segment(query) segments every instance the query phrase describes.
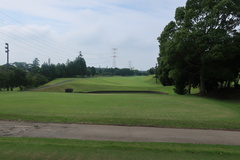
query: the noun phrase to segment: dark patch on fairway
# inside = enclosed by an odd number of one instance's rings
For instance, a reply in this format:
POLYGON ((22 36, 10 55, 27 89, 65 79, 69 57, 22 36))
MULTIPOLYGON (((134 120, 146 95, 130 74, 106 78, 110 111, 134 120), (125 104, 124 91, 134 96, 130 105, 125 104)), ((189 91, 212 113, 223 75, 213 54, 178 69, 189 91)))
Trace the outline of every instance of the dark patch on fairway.
POLYGON ((89 92, 76 92, 79 93, 95 93, 100 94, 115 93, 144 93, 157 94, 161 94, 168 95, 168 93, 161 92, 155 91, 91 91, 89 92))
POLYGON ((204 95, 205 97, 217 99, 222 100, 233 100, 240 101, 240 89, 228 88, 223 88, 225 89, 220 89, 216 91, 214 91, 207 93, 204 95))

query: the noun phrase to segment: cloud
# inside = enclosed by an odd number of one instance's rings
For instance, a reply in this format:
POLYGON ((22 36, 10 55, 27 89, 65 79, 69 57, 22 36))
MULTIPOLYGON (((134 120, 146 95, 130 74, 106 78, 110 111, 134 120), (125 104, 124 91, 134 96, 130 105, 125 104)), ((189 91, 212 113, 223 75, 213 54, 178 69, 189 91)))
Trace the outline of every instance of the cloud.
MULTIPOLYGON (((54 31, 48 26, 43 26, 31 25, 29 26, 8 26, 2 27, 0 28, 1 38, 0 40, 1 44, 8 43, 9 43, 10 47, 10 56, 11 62, 19 61, 22 62, 26 61, 28 62, 32 62, 32 60, 36 57, 40 58, 44 61, 47 61, 48 58, 57 58, 60 62, 68 56, 61 54, 61 56, 58 55, 59 52, 63 50, 64 49, 60 49, 56 48, 57 44, 56 45, 55 43, 53 48, 53 43, 57 42, 56 36, 54 31)), ((4 63, 3 59, 1 59, 1 63, 4 63)))
MULTIPOLYGON (((155 65, 158 54, 158 45, 157 38, 167 23, 174 18, 174 14, 176 7, 184 5, 185 0, 130 0, 68 0, 70 1, 62 0, 21 0, 17 1, 13 0, 1 1, 1 7, 5 13, 11 17, 16 17, 21 23, 11 20, 0 13, 0 18, 9 22, 1 24, 0 33, 2 44, 6 40, 11 40, 11 48, 18 44, 19 48, 12 48, 12 60, 20 61, 24 57, 31 60, 37 56, 42 61, 46 61, 49 57, 54 62, 59 62, 64 63, 68 57, 71 60, 75 58, 81 49, 88 65, 101 66, 112 66, 112 48, 118 48, 117 67, 128 67, 128 61, 132 61, 135 68, 142 69, 147 69, 155 65), (21 36, 19 42, 10 36, 21 36), (15 55, 14 51, 28 56, 21 56, 15 55), (24 33, 18 33, 19 30, 24 30, 24 33), (33 37, 39 40, 32 40, 33 37)), ((1 59, 0 63, 3 63, 1 59)))

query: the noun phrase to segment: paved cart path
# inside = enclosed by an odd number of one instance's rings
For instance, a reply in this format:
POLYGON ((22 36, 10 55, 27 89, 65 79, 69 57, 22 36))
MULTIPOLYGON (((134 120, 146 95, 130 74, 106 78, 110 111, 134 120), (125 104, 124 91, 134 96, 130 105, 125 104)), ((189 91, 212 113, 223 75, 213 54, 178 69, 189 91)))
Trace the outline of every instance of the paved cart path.
POLYGON ((166 128, 144 127, 135 127, 119 126, 97 125, 68 124, 50 123, 36 123, 26 122, 4 121, 0 121, 0 137, 35 137, 54 138, 75 139, 86 140, 109 141, 139 142, 162 142, 183 143, 206 144, 212 144, 235 145, 240 145, 240 131, 230 131, 212 130, 190 129, 180 129, 166 128))
POLYGON ((73 81, 75 80, 72 79, 68 80, 58 83, 46 86, 41 87, 28 90, 29 91, 35 91, 47 88, 49 88, 59 85, 72 81, 73 81))

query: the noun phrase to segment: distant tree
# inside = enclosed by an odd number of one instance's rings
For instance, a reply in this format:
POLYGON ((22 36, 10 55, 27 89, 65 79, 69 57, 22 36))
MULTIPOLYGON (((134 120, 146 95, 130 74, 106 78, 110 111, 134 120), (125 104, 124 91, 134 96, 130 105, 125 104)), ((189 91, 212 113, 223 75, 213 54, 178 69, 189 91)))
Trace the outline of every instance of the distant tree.
POLYGON ((58 77, 59 77, 60 72, 59 71, 54 64, 43 63, 40 70, 40 73, 44 76, 50 81, 58 77))
POLYGON ((76 69, 74 65, 74 62, 70 61, 68 61, 66 65, 66 76, 68 77, 72 77, 76 76, 76 70, 75 72, 76 69))
POLYGON ((24 89, 27 85, 27 72, 24 70, 20 68, 12 67, 12 69, 11 69, 14 74, 12 76, 10 82, 11 87, 12 91, 14 89, 12 88, 19 87, 20 90, 24 90, 24 89))
POLYGON ((92 75, 90 68, 89 66, 87 69, 87 77, 91 77, 92 75))
POLYGON ((66 66, 67 65, 63 64, 58 63, 56 66, 56 69, 59 73, 58 78, 65 78, 67 74, 66 71, 66 66))
POLYGON ((91 73, 93 77, 96 75, 96 68, 92 66, 91 69, 91 73))
POLYGON ((74 77, 78 76, 85 77, 83 76, 87 75, 87 68, 85 60, 82 56, 83 55, 79 55, 74 61, 69 61, 68 59, 66 66, 66 73, 67 77, 74 77))
POLYGON ((38 62, 40 62, 38 58, 35 58, 33 61, 32 66, 35 67, 40 67, 40 63, 38 62))
POLYGON ((147 71, 147 72, 152 75, 155 74, 155 68, 153 67, 151 68, 147 71))
POLYGON ((36 74, 40 72, 40 63, 38 62, 40 62, 38 58, 36 58, 32 61, 34 62, 30 65, 30 72, 34 74, 36 74))
POLYGON ((48 79, 44 76, 38 73, 34 75, 32 75, 28 74, 27 76, 28 82, 28 86, 29 88, 36 87, 37 87, 44 84, 48 82, 48 79))
POLYGON ((30 67, 30 65, 25 62, 13 62, 15 63, 11 64, 17 68, 24 69, 22 70, 29 71, 30 67))
POLYGON ((83 55, 79 55, 75 60, 74 62, 77 70, 76 75, 82 75, 80 76, 85 77, 86 74, 87 76, 87 68, 85 60, 82 56, 83 55))
POLYGON ((12 90, 16 87, 20 87, 18 88, 23 89, 27 84, 27 77, 26 79, 27 72, 20 68, 15 67, 11 65, 8 66, 6 65, 0 67, 0 79, 1 77, 0 84, 0 91, 2 88, 6 88, 8 90, 12 90))
POLYGON ((121 76, 133 76, 134 75, 134 71, 129 69, 130 68, 124 68, 120 70, 120 71, 121 76))

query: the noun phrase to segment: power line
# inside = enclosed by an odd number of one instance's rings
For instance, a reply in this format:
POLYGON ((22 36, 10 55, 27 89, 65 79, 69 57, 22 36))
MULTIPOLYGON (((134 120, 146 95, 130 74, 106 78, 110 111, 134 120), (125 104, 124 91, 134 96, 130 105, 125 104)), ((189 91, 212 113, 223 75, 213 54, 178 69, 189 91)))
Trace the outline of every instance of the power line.
MULTIPOLYGON (((61 44, 56 42, 57 41, 50 41, 46 42, 45 40, 32 36, 35 32, 35 34, 38 33, 33 31, 33 34, 29 32, 26 32, 26 30, 31 30, 32 32, 32 28, 26 27, 25 25, 11 17, 4 13, 0 11, 0 13, 6 17, 7 17, 22 25, 22 27, 15 29, 17 28, 2 19, 1 17, 0 22, 1 23, 8 26, 6 27, 10 28, 18 34, 13 35, 13 34, 6 32, 0 30, 0 32, 8 37, 25 45, 27 47, 26 48, 21 45, 21 46, 18 45, 21 48, 34 51, 39 53, 42 55, 47 56, 49 57, 50 55, 45 55, 44 52, 48 52, 51 51, 51 57, 52 55, 56 59, 62 60, 64 56, 65 61, 68 57, 63 54, 57 54, 60 53, 68 53, 73 52, 71 53, 76 53, 77 50, 74 49, 69 47, 63 47, 65 46, 61 44), (27 40, 22 37, 27 37, 31 40, 33 40, 30 42, 26 41, 27 40), (35 45, 31 42, 35 42, 38 45, 35 45), (41 52, 42 50, 42 54, 41 52)), ((1 36, 0 40, 1 38, 4 42, 7 39, 3 39, 1 36)), ((18 43, 17 44, 13 44, 17 46, 18 43)))
MULTIPOLYGON (((53 44, 53 40, 52 42, 50 42, 50 44, 58 45, 56 46, 59 47, 65 50, 70 50, 74 52, 76 52, 76 49, 73 48, 69 46, 64 46, 60 43, 56 42, 56 40, 53 44)), ((30 30, 30 28, 24 24, 10 16, 0 11, 0 13, 6 17, 7 17, 12 20, 19 24, 25 28, 30 30)), ((46 45, 50 45, 49 44, 48 42, 47 44, 44 40, 39 39, 35 39, 35 40, 40 41, 43 43, 45 43, 46 45)))
MULTIPOLYGON (((15 40, 17 40, 25 44, 27 44, 29 50, 29 46, 34 48, 38 48, 38 50, 41 50, 45 52, 48 51, 52 51, 52 54, 55 54, 55 56, 59 58, 59 54, 56 54, 55 53, 56 51, 59 52, 66 52, 66 51, 55 47, 55 45, 50 45, 48 42, 44 41, 43 40, 36 37, 33 37, 29 32, 25 32, 18 28, 18 29, 9 24, 8 25, 7 27, 12 29, 13 30, 19 34, 12 34, 8 32, 5 32, 0 30, 0 32, 8 37, 10 37, 15 40), (30 42, 26 41, 23 37, 27 37, 32 41, 30 42), (34 45, 33 41, 34 42, 38 44, 39 45, 34 45)), ((60 56, 64 56, 65 55, 60 55, 60 56)), ((67 55, 65 58, 66 59, 67 55)))
MULTIPOLYGON (((15 35, 9 34, 5 32, 3 32, 0 30, 1 33, 7 36, 16 41, 18 41, 18 43, 13 42, 15 41, 11 42, 11 44, 15 44, 14 45, 29 51, 30 50, 31 52, 32 50, 34 54, 36 52, 39 53, 41 55, 48 57, 49 55, 43 53, 50 51, 47 48, 43 47, 44 48, 31 44, 33 43, 30 43, 15 35), (24 45, 25 45, 25 47, 21 45, 19 45, 19 42, 24 45), (25 48, 26 47, 28 48, 25 48), (40 52, 41 51, 43 52, 40 52)), ((61 60, 62 59, 56 56, 57 59, 61 60)), ((7 39, 4 39, 0 38, 5 41, 7 39)))
MULTIPOLYGON (((1 35, 2 34, 6 36, 0 36, 0 39, 4 40, 3 41, 3 42, 10 41, 12 46, 16 46, 24 50, 26 50, 26 54, 28 52, 37 53, 48 58, 55 59, 57 59, 61 61, 69 59, 69 55, 73 53, 75 53, 74 54, 78 52, 78 49, 76 49, 68 45, 67 46, 60 43, 51 39, 47 41, 38 37, 34 36, 38 34, 38 32, 34 31, 32 27, 28 26, 27 26, 21 22, 1 11, 0 10, 0 15, 4 15, 0 18, 0 23, 2 23, 5 28, 10 28, 15 34, 10 33, 12 32, 7 32, 2 29, 4 29, 3 27, 0 31, 1 35), (52 54, 45 54, 47 53, 51 52, 50 53, 52 54), (28 42, 30 38, 31 42, 28 42), (13 25, 13 24, 17 24, 18 25, 13 25), (6 37, 8 38, 3 38, 6 37)), ((94 56, 94 54, 87 54, 87 58, 88 57, 94 56)), ((116 65, 116 60, 115 61, 115 67, 116 65)), ((115 54, 115 59, 116 59, 116 55, 115 54)), ((94 58, 89 58, 92 59, 94 58)))

